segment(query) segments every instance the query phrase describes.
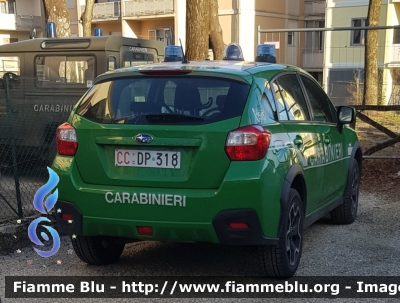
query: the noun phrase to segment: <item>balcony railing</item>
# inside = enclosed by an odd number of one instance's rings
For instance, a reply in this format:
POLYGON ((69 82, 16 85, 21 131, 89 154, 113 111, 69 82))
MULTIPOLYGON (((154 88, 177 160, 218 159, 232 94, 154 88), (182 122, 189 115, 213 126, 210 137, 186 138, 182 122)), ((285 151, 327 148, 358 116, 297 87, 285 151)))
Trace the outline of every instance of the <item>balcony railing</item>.
MULTIPOLYGON (((121 9, 120 6, 120 2, 118 1, 119 2, 114 2, 98 3, 94 4, 93 13, 93 20, 106 19, 104 20, 120 18, 121 14, 120 13, 121 9)), ((81 9, 82 13, 85 9, 85 6, 81 6, 81 9)))
POLYGON ((305 2, 305 16, 316 16, 325 15, 326 2, 324 1, 315 1, 313 2, 305 2))
POLYGON ((159 15, 170 14, 174 12, 174 0, 133 0, 129 1, 125 1, 125 8, 124 17, 131 17, 151 15, 159 15))
POLYGON ((16 29, 19 30, 31 30, 32 28, 41 29, 42 29, 42 18, 41 16, 23 15, 16 15, 16 29))

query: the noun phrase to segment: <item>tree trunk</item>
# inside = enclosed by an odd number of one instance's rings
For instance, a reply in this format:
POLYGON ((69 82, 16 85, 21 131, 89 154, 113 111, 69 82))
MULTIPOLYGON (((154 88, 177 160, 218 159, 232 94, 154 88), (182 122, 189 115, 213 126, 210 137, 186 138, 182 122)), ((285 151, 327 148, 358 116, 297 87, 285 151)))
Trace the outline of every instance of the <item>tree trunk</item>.
POLYGON ((56 29, 57 37, 61 38, 64 37, 71 37, 70 22, 70 18, 68 8, 67 10, 66 0, 43 0, 44 8, 45 12, 46 22, 54 22, 56 25, 56 29))
MULTIPOLYGON (((45 12, 46 22, 54 22, 56 26, 56 30, 57 38, 66 38, 71 37, 70 20, 69 12, 66 4, 66 0, 43 0, 44 8, 45 12)), ((74 64, 70 62, 66 62, 65 67, 60 66, 59 70, 60 76, 64 77, 64 74, 70 82, 76 83, 78 77, 76 72, 76 68, 74 64)))
POLYGON ((209 0, 187 0, 186 19, 186 56, 188 60, 205 60, 207 56, 208 52, 209 42, 209 19, 210 14, 209 9, 209 0))
POLYGON ((222 29, 219 22, 218 9, 218 0, 209 0, 210 12, 210 33, 209 33, 212 46, 214 60, 222 60, 223 58, 223 54, 225 46, 223 39, 222 30, 222 29))
POLYGON ((81 19, 82 19, 83 31, 83 36, 91 36, 92 34, 92 26, 93 12, 94 4, 95 0, 86 0, 85 10, 83 11, 81 19))
MULTIPOLYGON (((378 40, 379 34, 378 30, 365 30, 366 37, 365 42, 365 70, 364 93, 363 104, 372 105, 378 105, 379 88, 378 65, 378 40)), ((369 3, 368 16, 367 14, 366 26, 372 27, 379 25, 380 13, 381 5, 383 0, 370 0, 369 3)))

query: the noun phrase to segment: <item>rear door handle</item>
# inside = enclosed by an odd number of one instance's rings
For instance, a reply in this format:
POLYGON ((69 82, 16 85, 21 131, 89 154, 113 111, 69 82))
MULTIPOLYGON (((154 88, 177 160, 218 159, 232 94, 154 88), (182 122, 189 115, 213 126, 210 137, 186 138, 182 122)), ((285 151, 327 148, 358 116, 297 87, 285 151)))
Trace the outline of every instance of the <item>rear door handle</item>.
POLYGON ((325 137, 324 139, 324 143, 326 144, 330 144, 331 142, 330 138, 329 137, 325 137))

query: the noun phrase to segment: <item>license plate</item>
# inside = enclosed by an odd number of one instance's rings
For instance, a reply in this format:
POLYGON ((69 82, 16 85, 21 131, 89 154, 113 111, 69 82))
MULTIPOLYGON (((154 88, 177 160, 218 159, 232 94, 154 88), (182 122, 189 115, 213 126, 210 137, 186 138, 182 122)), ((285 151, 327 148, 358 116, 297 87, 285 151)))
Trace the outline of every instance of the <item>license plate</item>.
POLYGON ((164 168, 180 169, 180 164, 181 156, 180 152, 162 151, 141 150, 137 150, 115 149, 115 165, 118 166, 141 167, 164 168))

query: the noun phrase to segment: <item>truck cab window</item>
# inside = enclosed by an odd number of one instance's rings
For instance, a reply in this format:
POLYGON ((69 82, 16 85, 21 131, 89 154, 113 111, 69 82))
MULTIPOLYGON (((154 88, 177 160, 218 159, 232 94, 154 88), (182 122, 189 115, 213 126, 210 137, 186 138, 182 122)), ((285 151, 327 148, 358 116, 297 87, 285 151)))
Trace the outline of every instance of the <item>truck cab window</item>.
POLYGON ((92 85, 95 75, 95 60, 94 56, 38 56, 36 59, 36 69, 37 87, 63 87, 69 85, 73 85, 87 87, 92 85))
POLYGON ((150 54, 143 53, 139 53, 125 52, 124 55, 123 59, 124 57, 123 67, 127 67, 140 65, 152 63, 154 62, 154 56, 150 54))

